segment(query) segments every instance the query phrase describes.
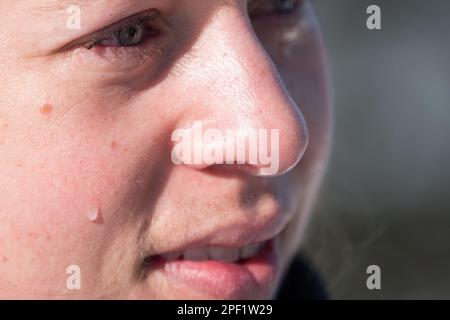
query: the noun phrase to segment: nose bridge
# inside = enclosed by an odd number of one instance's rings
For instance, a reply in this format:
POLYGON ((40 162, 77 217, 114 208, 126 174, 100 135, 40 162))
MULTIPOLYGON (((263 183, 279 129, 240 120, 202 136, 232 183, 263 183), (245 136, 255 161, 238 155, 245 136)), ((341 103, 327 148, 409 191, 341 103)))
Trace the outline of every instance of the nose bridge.
MULTIPOLYGON (((207 92, 206 97, 197 99, 209 112, 212 122, 221 129, 243 129, 247 132, 254 131, 257 135, 260 130, 275 130, 279 142, 276 147, 279 155, 279 169, 275 174, 280 174, 286 172, 298 162, 306 148, 308 137, 306 124, 298 108, 287 93, 272 62, 253 32, 250 24, 244 13, 235 8, 228 8, 215 16, 200 38, 196 48, 200 73, 194 80, 206 91, 198 90, 200 94, 207 92)), ((274 131, 269 131, 265 136, 270 136, 274 131)), ((267 147, 271 150, 274 145, 267 147)))
POLYGON ((230 108, 216 110, 233 111, 235 116, 239 118, 241 123, 246 117, 254 122, 264 115, 264 106, 271 102, 276 107, 290 107, 285 90, 279 79, 273 64, 253 32, 251 26, 243 13, 238 8, 228 8, 215 18, 205 39, 214 52, 207 58, 212 69, 208 79, 209 86, 217 95, 217 99, 227 103, 230 108))

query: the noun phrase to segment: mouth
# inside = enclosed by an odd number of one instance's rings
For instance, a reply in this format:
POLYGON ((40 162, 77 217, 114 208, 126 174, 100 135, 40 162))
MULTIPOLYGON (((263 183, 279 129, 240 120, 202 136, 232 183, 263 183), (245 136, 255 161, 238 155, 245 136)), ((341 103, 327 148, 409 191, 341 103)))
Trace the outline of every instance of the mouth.
POLYGON ((149 257, 145 259, 146 268, 161 274, 173 285, 182 289, 188 288, 216 299, 248 299, 256 297, 266 297, 273 290, 279 270, 278 236, 269 240, 238 247, 207 246, 190 248, 180 251, 166 253, 149 257))

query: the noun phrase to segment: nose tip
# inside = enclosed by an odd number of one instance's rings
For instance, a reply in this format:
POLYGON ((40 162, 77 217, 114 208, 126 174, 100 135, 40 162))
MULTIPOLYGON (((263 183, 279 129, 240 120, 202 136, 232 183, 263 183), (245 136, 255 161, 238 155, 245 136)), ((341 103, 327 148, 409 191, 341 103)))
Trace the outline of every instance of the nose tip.
POLYGON ((182 129, 176 129, 171 136, 174 146, 172 150, 172 160, 174 164, 182 164, 197 169, 203 169, 219 165, 223 168, 242 171, 255 175, 266 176, 277 176, 287 172, 298 163, 306 149, 308 138, 306 125, 300 116, 294 116, 284 123, 282 119, 278 126, 272 121, 258 125, 259 122, 252 121, 246 124, 241 121, 239 126, 225 126, 221 123, 202 121, 196 121, 189 126, 182 129), (298 126, 301 121, 302 125, 298 126))
POLYGON ((264 175, 281 175, 286 173, 292 169, 302 158, 308 146, 309 140, 309 131, 305 120, 300 110, 290 97, 281 83, 271 86, 271 91, 265 94, 274 95, 272 105, 264 106, 267 110, 264 114, 260 115, 260 126, 275 134, 275 144, 272 140, 269 144, 273 159, 278 159, 278 163, 276 171, 262 167, 260 172, 264 175))

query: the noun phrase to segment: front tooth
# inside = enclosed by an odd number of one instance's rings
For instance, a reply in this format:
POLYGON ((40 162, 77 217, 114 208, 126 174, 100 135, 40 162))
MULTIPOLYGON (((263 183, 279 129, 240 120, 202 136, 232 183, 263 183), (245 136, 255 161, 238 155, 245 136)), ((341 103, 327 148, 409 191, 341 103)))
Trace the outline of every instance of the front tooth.
POLYGON ((208 260, 209 257, 208 252, 206 249, 202 248, 194 248, 186 250, 183 254, 183 257, 185 260, 200 261, 208 260))
POLYGON ((211 259, 226 262, 234 262, 238 260, 239 258, 239 249, 233 248, 209 247, 208 252, 211 259))
POLYGON ((252 245, 248 245, 241 249, 240 255, 242 259, 247 259, 256 256, 261 248, 262 245, 260 244, 250 244, 252 245))
POLYGON ((252 253, 253 251, 250 245, 244 246, 246 247, 241 248, 240 253, 240 257, 243 259, 247 259, 251 257, 253 253, 252 253))
POLYGON ((162 258, 166 260, 170 261, 178 259, 181 255, 181 253, 179 252, 171 252, 173 253, 169 253, 161 255, 162 258))

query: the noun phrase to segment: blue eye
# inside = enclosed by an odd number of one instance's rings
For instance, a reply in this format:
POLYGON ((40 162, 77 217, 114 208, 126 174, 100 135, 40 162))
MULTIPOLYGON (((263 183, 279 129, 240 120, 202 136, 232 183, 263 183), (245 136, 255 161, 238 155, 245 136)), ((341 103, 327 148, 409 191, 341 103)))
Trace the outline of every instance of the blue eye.
POLYGON ((139 25, 134 25, 126 26, 121 29, 117 31, 117 41, 118 45, 123 46, 132 46, 137 45, 141 43, 145 36, 146 30, 144 25, 142 24, 137 24, 139 25))
POLYGON ((139 46, 148 36, 154 36, 158 33, 156 29, 151 28, 148 24, 151 21, 157 18, 160 14, 155 10, 153 9, 144 13, 127 19, 102 31, 99 32, 86 42, 82 44, 88 49, 90 49, 96 46, 109 46, 124 47, 139 46))

